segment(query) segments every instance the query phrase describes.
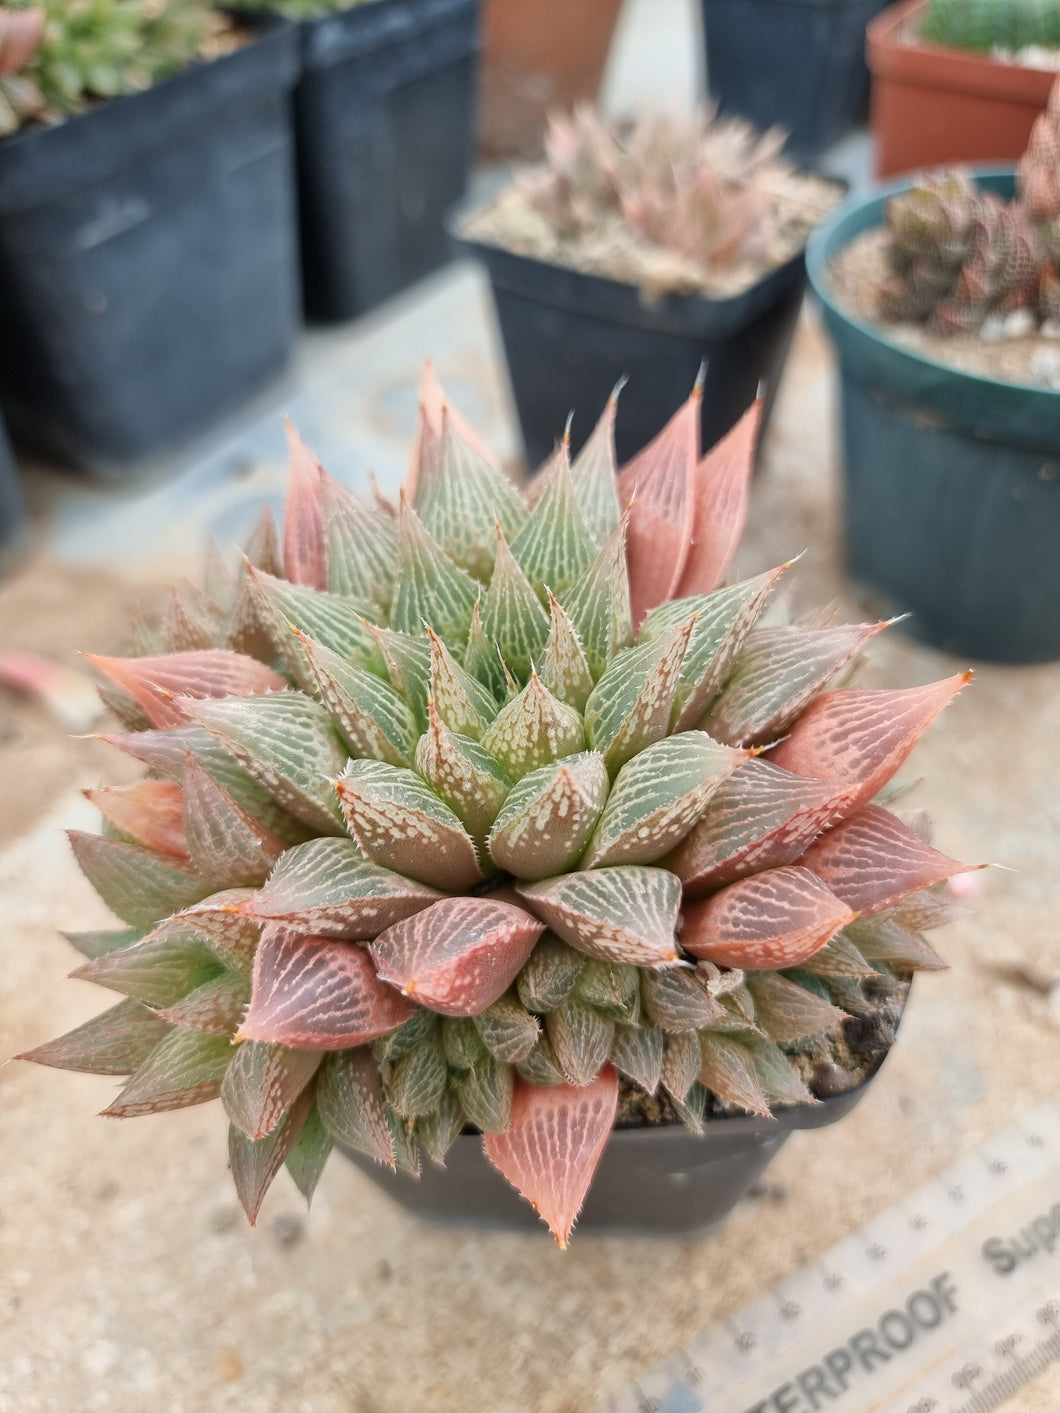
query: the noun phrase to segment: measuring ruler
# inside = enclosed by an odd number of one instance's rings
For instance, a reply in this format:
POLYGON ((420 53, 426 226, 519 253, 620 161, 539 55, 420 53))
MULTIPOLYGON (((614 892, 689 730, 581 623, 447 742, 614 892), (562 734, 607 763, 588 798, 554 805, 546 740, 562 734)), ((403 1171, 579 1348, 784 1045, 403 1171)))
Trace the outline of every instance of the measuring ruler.
POLYGON ((598 1406, 596 1413, 990 1413, 1042 1374, 1056 1380, 1055 1408, 1060 1412, 1060 1099, 1059 1095, 779 1285, 598 1406))

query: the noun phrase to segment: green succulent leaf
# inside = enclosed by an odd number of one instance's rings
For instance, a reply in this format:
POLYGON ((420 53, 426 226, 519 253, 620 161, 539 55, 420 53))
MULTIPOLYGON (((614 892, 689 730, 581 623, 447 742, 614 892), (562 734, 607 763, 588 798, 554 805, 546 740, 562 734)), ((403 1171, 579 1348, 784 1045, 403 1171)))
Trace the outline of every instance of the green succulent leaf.
POLYGON ((81 954, 90 959, 127 947, 140 940, 143 934, 137 929, 129 928, 114 930, 96 930, 80 932, 63 932, 63 936, 81 954))
POLYGON ((948 965, 921 934, 906 927, 892 917, 876 916, 848 925, 845 934, 858 948, 868 962, 882 963, 898 970, 943 970, 948 965))
POLYGON ((187 905, 199 901, 211 891, 211 885, 187 866, 172 858, 165 858, 138 845, 72 830, 67 833, 75 857, 86 878, 112 912, 133 928, 147 930, 161 919, 187 905))
POLYGON ((547 585, 558 594, 577 581, 592 565, 596 557, 596 545, 583 517, 574 488, 564 440, 552 467, 547 487, 522 529, 512 543, 512 553, 530 582, 536 585, 547 585))
POLYGON ((480 603, 476 603, 464 653, 464 668, 481 683, 496 701, 503 701, 507 695, 508 674, 496 643, 487 634, 483 625, 480 609, 480 603))
POLYGON ((574 991, 575 996, 609 1019, 632 1024, 640 1019, 640 973, 636 967, 603 962, 591 959, 584 964, 574 991))
POLYGON ((844 1012, 778 973, 770 972, 748 973, 746 984, 753 998, 757 1020, 766 1034, 779 1044, 789 1044, 836 1029, 845 1017, 844 1012))
POLYGON ((373 760, 351 760, 335 785, 351 836, 368 858, 406 877, 434 887, 458 891, 471 889, 483 877, 474 842, 459 818, 417 773, 373 760))
POLYGON ((312 1109, 313 1100, 312 1089, 308 1088, 298 1096, 273 1130, 255 1142, 233 1124, 229 1130, 229 1163, 238 1195, 251 1225, 255 1225, 265 1193, 292 1151, 312 1109))
POLYGON ((724 1019, 725 1011, 696 972, 682 968, 655 972, 644 972, 641 977, 642 999, 647 1016, 668 1034, 680 1034, 699 1031, 724 1019))
POLYGON ((318 1053, 293 1050, 281 1045, 246 1041, 236 1047, 226 1070, 220 1092, 223 1105, 231 1123, 249 1138, 256 1141, 275 1130, 320 1067, 322 1056, 318 1053))
POLYGON ((58 1038, 21 1054, 18 1058, 53 1067, 97 1074, 127 1076, 139 1069, 172 1028, 146 1006, 135 1000, 128 998, 58 1038))
POLYGON ((602 813, 610 784, 602 756, 593 752, 582 752, 530 771, 510 790, 498 814, 489 839, 489 852, 495 864, 522 879, 540 879, 565 872, 575 867, 602 813))
POLYGON ((431 483, 430 500, 422 512, 423 524, 453 562, 478 579, 486 581, 493 570, 493 529, 498 524, 506 538, 516 536, 527 519, 527 512, 519 493, 507 478, 454 430, 451 419, 443 413, 443 429, 437 469, 431 483))
POLYGON ((518 977, 517 986, 519 999, 529 1012, 546 1015, 570 995, 586 962, 584 954, 572 948, 551 932, 544 932, 518 977))
POLYGON ((346 940, 361 940, 429 906, 439 895, 437 891, 364 859, 357 845, 351 840, 320 838, 289 850, 284 854, 264 887, 241 904, 242 915, 263 921, 279 921, 300 932, 346 940))
POLYGON ((388 628, 373 625, 371 631, 378 648, 390 681, 411 708, 418 726, 422 729, 426 722, 431 664, 431 651, 429 643, 422 637, 417 637, 388 628))
POLYGON ((425 528, 412 508, 403 500, 398 521, 399 537, 394 595, 390 613, 390 627, 412 635, 421 634, 427 624, 445 640, 459 641, 466 639, 479 589, 475 580, 452 560, 425 528))
POLYGON ((717 788, 746 761, 745 753, 718 744, 702 731, 690 731, 652 743, 620 768, 598 824, 582 860, 582 869, 620 864, 645 864, 657 861, 687 835, 706 810, 717 788))
POLYGON ((393 687, 373 673, 349 663, 338 654, 301 635, 299 642, 317 693, 337 726, 353 756, 383 761, 395 766, 409 766, 419 730, 414 711, 393 687))
POLYGON ((376 641, 363 620, 371 615, 371 605, 344 596, 289 583, 256 570, 250 570, 250 579, 256 592, 261 619, 277 652, 281 654, 291 674, 304 690, 313 691, 314 681, 305 659, 299 634, 336 653, 344 660, 382 673, 383 665, 376 641))
POLYGON ((704 1086, 720 1098, 738 1107, 765 1117, 771 1117, 771 1110, 757 1070, 754 1050, 744 1040, 716 1032, 704 1032, 700 1038, 701 1062, 699 1079, 704 1086))
POLYGON ((577 873, 517 886, 517 891, 548 926, 574 948, 600 960, 650 968, 669 965, 679 959, 674 935, 682 896, 679 880, 664 870, 639 866, 622 866, 577 873))
POLYGON ((633 643, 633 625, 625 542, 627 517, 619 524, 584 574, 559 597, 576 631, 594 679, 599 679, 613 657, 633 643))
POLYGON ((193 757, 189 757, 185 768, 182 794, 183 808, 183 832, 191 864, 198 874, 216 887, 256 886, 262 883, 284 850, 285 842, 252 817, 193 757))
POLYGON ((166 1035, 137 1068, 122 1091, 101 1113, 108 1117, 131 1117, 186 1107, 216 1099, 220 1093, 223 1078, 234 1053, 229 1038, 176 1028, 166 1035))
POLYGON ((647 641, 627 649, 614 658, 587 701, 585 709, 585 730, 590 746, 604 754, 609 771, 613 774, 637 753, 667 736, 682 664, 695 624, 694 618, 647 641))
POLYGON ((245 976, 227 972, 202 983, 173 1004, 159 1010, 160 1017, 174 1025, 206 1033, 231 1036, 239 1024, 250 998, 250 984, 245 976))
POLYGON ((763 1091, 770 1101, 783 1104, 816 1104, 816 1100, 777 1044, 764 1036, 756 1035, 750 1037, 743 1042, 750 1051, 756 1076, 763 1091))
POLYGON ((430 696, 438 713, 451 730, 478 740, 497 713, 498 703, 478 680, 457 663, 440 637, 429 630, 430 654, 430 696))
POLYGON ((324 472, 321 477, 321 498, 328 549, 328 589, 332 593, 370 604, 389 605, 392 595, 397 552, 397 529, 393 521, 334 477, 324 472))
POLYGON ((474 1023, 486 1047, 495 1059, 511 1064, 520 1063, 528 1057, 540 1035, 539 1023, 512 995, 506 994, 474 1018, 474 1023))
POLYGON ((619 1071, 650 1095, 655 1093, 661 1080, 664 1048, 664 1031, 656 1026, 620 1024, 616 1025, 610 1058, 619 1071))
POLYGON ((615 1023, 572 995, 545 1017, 546 1032, 554 1058, 565 1080, 570 1084, 581 1086, 591 1083, 609 1057, 615 1033, 615 1023))
POLYGON ((384 1110, 381 1081, 378 1066, 367 1049, 353 1048, 327 1055, 319 1069, 316 1087, 316 1103, 323 1123, 335 1142, 364 1153, 382 1163, 394 1166, 394 1148, 392 1134, 384 1110))
POLYGON ((331 1137, 321 1119, 315 1104, 306 1118, 297 1138, 287 1154, 285 1165, 296 1185, 309 1205, 334 1145, 331 1137))
POLYGON ((581 712, 594 686, 594 682, 585 653, 569 615, 549 590, 548 601, 551 615, 549 631, 540 673, 542 683, 561 701, 581 712))
POLYGON ((672 1098, 683 1103, 687 1100, 690 1091, 697 1081, 702 1062, 698 1030, 685 1030, 678 1032, 664 1032, 664 1042, 659 1077, 663 1086, 672 1098))
POLYGON ((528 577, 518 562, 498 526, 496 556, 488 589, 481 603, 481 625, 496 644, 502 659, 519 678, 525 679, 544 652, 549 632, 549 620, 528 577))
POLYGON ((617 468, 614 439, 614 430, 619 386, 612 394, 592 433, 573 463, 571 474, 575 492, 583 518, 597 547, 604 545, 620 524, 621 512, 616 484, 617 468))
POLYGON ((476 740, 451 731, 431 702, 427 732, 418 741, 415 751, 415 769, 447 803, 462 822, 480 851, 480 858, 485 859, 485 840, 513 784, 503 767, 476 740))
POLYGON ((514 1086, 514 1075, 511 1067, 488 1054, 459 1081, 458 1096, 467 1120, 484 1133, 503 1133, 510 1124, 514 1086))
POLYGON ((448 1073, 440 1035, 436 1029, 393 1065, 385 1085, 387 1097, 394 1109, 406 1119, 415 1119, 434 1112, 442 1100, 446 1087, 448 1073))
POLYGON ((416 1133, 423 1147, 434 1162, 443 1167, 445 1158, 453 1144, 460 1135, 465 1125, 465 1116, 458 1094, 451 1088, 447 1087, 437 1108, 430 1114, 421 1117, 416 1124, 416 1133))

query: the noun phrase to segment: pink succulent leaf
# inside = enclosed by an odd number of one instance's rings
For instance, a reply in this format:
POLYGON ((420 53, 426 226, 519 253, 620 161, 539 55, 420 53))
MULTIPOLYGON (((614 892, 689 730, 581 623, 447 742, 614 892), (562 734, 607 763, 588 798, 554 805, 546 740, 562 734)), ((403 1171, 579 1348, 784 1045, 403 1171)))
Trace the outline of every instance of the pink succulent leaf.
POLYGON ((493 462, 493 455, 472 427, 449 402, 430 361, 426 360, 422 371, 419 392, 419 418, 417 435, 406 476, 405 495, 419 513, 427 508, 434 493, 434 478, 439 466, 444 425, 447 421, 454 432, 476 453, 488 462, 493 462))
POLYGON ((680 960, 674 936, 682 894, 679 879, 665 870, 632 865, 578 872, 517 886, 517 891, 534 913, 569 945, 599 960, 652 968, 668 966, 680 960))
POLYGON ((159 635, 160 645, 167 653, 206 650, 216 647, 221 626, 217 608, 202 590, 187 580, 181 580, 166 591, 160 610, 159 635))
POLYGON ((283 558, 286 578, 292 583, 323 590, 327 587, 328 572, 327 557, 327 537, 323 511, 320 466, 288 419, 285 423, 289 455, 290 473, 286 505, 283 558))
POLYGON ((720 1098, 762 1117, 772 1117, 771 1109, 757 1073, 752 1052, 747 1044, 732 1036, 715 1032, 704 1032, 700 1038, 701 1062, 699 1081, 720 1098))
POLYGON ((22 1053, 15 1058, 53 1067, 96 1074, 127 1076, 137 1070, 172 1028, 153 1011, 136 1000, 126 998, 116 1005, 56 1039, 22 1053))
POLYGON ((776 970, 799 966, 829 941, 855 914, 806 868, 784 867, 767 870, 730 885, 706 900, 685 907, 681 945, 687 952, 721 966, 753 970, 776 970))
POLYGON ((867 805, 824 835, 800 858, 800 864, 818 877, 855 915, 867 916, 890 906, 902 898, 956 875, 984 866, 963 864, 935 850, 891 813, 877 805, 867 805))
POLYGON ((298 931, 343 940, 359 940, 373 936, 393 924, 424 909, 442 895, 435 890, 365 860, 356 844, 349 840, 316 839, 285 852, 264 887, 239 906, 243 916, 265 921, 279 921, 298 931))
POLYGON ((749 760, 724 782, 711 798, 709 810, 683 842, 664 859, 665 866, 682 878, 687 897, 699 897, 756 872, 793 863, 816 837, 841 814, 850 793, 822 781, 803 779, 762 760, 749 760))
POLYGON ((331 780, 340 773, 348 757, 323 706, 301 693, 286 692, 248 697, 232 697, 210 702, 186 700, 187 710, 283 808, 312 830, 333 835, 345 833, 340 809, 331 780))
POLYGON ((44 34, 46 13, 42 7, 21 11, 6 9, 0 14, 0 76, 16 74, 31 60, 44 34))
POLYGON ((511 1122, 506 1132, 484 1135, 483 1145, 486 1156, 502 1175, 527 1199, 549 1227, 561 1248, 565 1248, 609 1136, 618 1106, 618 1077, 614 1069, 606 1065, 589 1085, 582 1087, 559 1085, 545 1088, 517 1080, 513 1100, 511 1122))
POLYGON ((84 875, 109 908, 130 926, 146 931, 162 918, 203 898, 210 890, 210 885, 176 858, 162 856, 139 845, 72 830, 67 833, 76 859, 84 875))
POLYGON ((192 864, 202 876, 216 885, 249 886, 262 884, 286 847, 284 842, 247 813, 189 754, 185 767, 183 793, 183 832, 192 864))
POLYGON ((229 1164, 238 1196, 251 1225, 255 1225, 265 1194, 291 1152, 312 1110, 313 1095, 311 1086, 298 1095, 275 1128, 267 1135, 258 1140, 252 1140, 234 1124, 229 1129, 229 1164))
POLYGON ((141 706, 153 728, 163 729, 182 724, 189 719, 184 698, 216 698, 230 696, 247 696, 265 691, 285 689, 289 684, 268 666, 242 654, 223 649, 175 653, 163 656, 119 658, 86 655, 96 668, 129 694, 141 706))
POLYGON ((971 678, 967 672, 921 687, 888 691, 843 689, 823 694, 800 716, 789 736, 768 755, 772 763, 801 776, 829 781, 839 786, 858 786, 857 791, 846 807, 848 814, 878 792, 903 764, 929 725, 971 678))
POLYGON ((300 1050, 337 1050, 363 1045, 396 1028, 411 1016, 415 1006, 378 979, 365 948, 348 942, 306 936, 274 924, 264 928, 255 959, 250 1005, 234 1038, 273 1043, 300 1050))
POLYGON ((250 985, 244 976, 226 973, 201 984, 174 1004, 159 1010, 158 1015, 171 1024, 206 1033, 231 1036, 240 1023, 250 997, 250 985))
POLYGON ((545 925, 518 906, 488 898, 462 897, 441 900, 412 918, 395 924, 377 936, 370 949, 380 977, 425 1007, 449 1016, 472 1016, 484 1011, 507 990, 528 958, 545 925))
POLYGON ((627 543, 633 625, 637 628, 649 610, 674 595, 681 580, 692 536, 695 510, 695 476, 698 462, 702 389, 698 381, 694 391, 655 439, 619 471, 618 492, 621 503, 631 503, 627 543))
POLYGON ((754 456, 762 415, 762 400, 757 399, 735 425, 697 464, 693 484, 693 515, 688 554, 675 587, 668 596, 684 597, 709 592, 722 583, 743 531, 746 518, 754 456))
POLYGON ((86 790, 85 795, 100 811, 109 823, 136 842, 153 851, 187 861, 188 855, 183 823, 183 793, 179 785, 168 781, 142 780, 132 785, 86 790))
POLYGON ((202 984, 215 979, 221 969, 218 959, 205 942, 192 932, 164 928, 126 948, 106 953, 79 966, 71 975, 75 978, 109 988, 156 1008, 174 1005, 202 984))
POLYGON ((220 1094, 223 1077, 234 1054, 229 1037, 176 1029, 163 1038, 142 1063, 116 1098, 101 1114, 108 1117, 132 1117, 177 1109, 211 1101, 220 1094))
POLYGON ((329 1054, 325 1059, 318 1074, 317 1087, 317 1105, 324 1124, 336 1142, 355 1149, 393 1168, 395 1160, 393 1140, 384 1109, 381 1081, 377 1063, 367 1049, 356 1048, 329 1054))
POLYGON ((351 760, 335 784, 350 834, 367 858, 421 883, 455 892, 469 890, 483 878, 475 845, 458 816, 416 772, 373 759, 351 760))
POLYGON ((272 575, 283 575, 282 557, 280 551, 279 536, 271 507, 265 505, 259 512, 244 546, 244 555, 251 565, 272 575))
POLYGON ((230 1121, 248 1137, 256 1141, 274 1130, 314 1076, 322 1060, 320 1052, 298 1051, 274 1044, 260 1043, 248 1040, 236 1046, 221 1087, 221 1099, 230 1121))
POLYGON ((846 1017, 843 1011, 804 987, 775 972, 763 971, 748 973, 746 984, 753 998, 756 1017, 769 1036, 781 1044, 793 1043, 836 1029, 846 1017))
POLYGON ((724 689, 700 724, 717 739, 733 744, 764 745, 779 739, 811 701, 863 648, 887 624, 878 623, 865 625, 845 625, 816 629, 796 625, 757 629, 750 636, 724 689))

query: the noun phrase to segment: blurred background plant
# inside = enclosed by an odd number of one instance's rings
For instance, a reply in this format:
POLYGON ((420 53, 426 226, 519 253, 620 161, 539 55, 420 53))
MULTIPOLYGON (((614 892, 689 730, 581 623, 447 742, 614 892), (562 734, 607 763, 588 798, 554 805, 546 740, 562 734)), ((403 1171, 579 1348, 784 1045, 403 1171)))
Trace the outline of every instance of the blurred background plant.
POLYGON ((6 67, 8 45, 20 65, 0 80, 7 111, 0 106, 0 135, 8 134, 33 117, 53 122, 85 110, 92 102, 146 89, 200 57, 212 57, 221 34, 230 27, 224 16, 214 13, 206 0, 44 0, 43 6, 31 6, 27 0, 11 0, 0 9, 0 75, 6 67), (23 42, 29 15, 44 17, 36 20, 37 42, 31 46, 23 42))
POLYGON ((987 52, 997 49, 1012 52, 1032 47, 1060 47, 1060 7, 1055 0, 931 0, 921 21, 920 39, 948 47, 987 52))

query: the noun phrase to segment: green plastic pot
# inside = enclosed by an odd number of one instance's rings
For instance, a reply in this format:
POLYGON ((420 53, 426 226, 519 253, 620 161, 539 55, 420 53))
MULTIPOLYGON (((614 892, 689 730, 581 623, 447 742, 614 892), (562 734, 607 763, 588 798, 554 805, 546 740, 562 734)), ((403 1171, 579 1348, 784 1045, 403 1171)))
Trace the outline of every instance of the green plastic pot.
MULTIPOLYGON (((907 178, 848 201, 812 235, 807 251, 807 271, 839 359, 844 477, 844 541, 849 572, 875 589, 895 612, 910 612, 906 629, 925 642, 962 656, 1010 664, 1060 658, 1060 392, 1000 382, 951 368, 896 345, 881 328, 853 317, 834 302, 827 270, 834 257, 859 234, 881 224, 887 199, 909 188, 907 178)), ((971 169, 978 184, 1007 198, 1014 192, 1013 169, 971 169)))

